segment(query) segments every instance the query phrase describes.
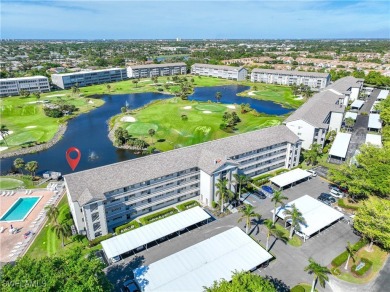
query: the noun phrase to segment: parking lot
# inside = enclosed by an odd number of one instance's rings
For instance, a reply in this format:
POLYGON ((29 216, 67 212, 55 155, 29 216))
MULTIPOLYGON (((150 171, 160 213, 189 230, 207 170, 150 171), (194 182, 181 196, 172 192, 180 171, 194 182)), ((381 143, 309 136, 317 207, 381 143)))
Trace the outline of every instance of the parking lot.
MULTIPOLYGON (((312 282, 312 276, 303 271, 308 262, 308 258, 312 257, 321 264, 328 265, 334 257, 344 251, 347 241, 356 242, 359 238, 353 232, 350 225, 345 222, 339 221, 308 240, 300 247, 295 247, 276 241, 274 245, 271 238, 271 252, 277 258, 271 262, 268 267, 256 270, 256 272, 264 276, 272 277, 273 281, 291 287, 300 282, 312 282)), ((115 286, 117 292, 125 280, 131 278, 133 269, 142 265, 148 265, 161 259, 236 226, 240 227, 244 232, 245 228, 244 221, 237 223, 241 213, 235 213, 202 226, 142 251, 119 262, 105 269, 108 277, 115 286)), ((329 183, 321 178, 316 177, 283 191, 283 194, 288 197, 288 201, 294 200, 306 194, 316 198, 323 192, 329 193, 329 183)), ((273 203, 270 198, 260 199, 254 195, 250 195, 245 200, 255 207, 255 211, 261 214, 263 219, 272 218, 273 203)), ((252 223, 251 236, 257 240, 264 246, 266 242, 266 229, 259 220, 252 223)))

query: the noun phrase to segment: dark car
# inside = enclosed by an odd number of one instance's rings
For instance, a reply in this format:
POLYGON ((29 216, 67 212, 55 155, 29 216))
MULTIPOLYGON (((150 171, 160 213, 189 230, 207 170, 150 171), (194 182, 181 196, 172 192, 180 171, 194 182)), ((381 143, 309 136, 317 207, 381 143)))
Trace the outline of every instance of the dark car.
POLYGON ((266 199, 267 197, 262 191, 258 190, 253 193, 256 197, 257 197, 261 199, 266 199))
POLYGON ((128 280, 123 284, 122 291, 125 292, 141 292, 141 290, 138 285, 136 281, 134 280, 128 280))
POLYGON ((262 190, 268 193, 273 194, 274 192, 274 190, 269 186, 262 186, 262 188, 261 186, 262 190))
POLYGON ((335 203, 336 201, 336 199, 329 194, 327 193, 321 193, 319 197, 317 199, 322 202, 330 206, 330 205, 335 203))

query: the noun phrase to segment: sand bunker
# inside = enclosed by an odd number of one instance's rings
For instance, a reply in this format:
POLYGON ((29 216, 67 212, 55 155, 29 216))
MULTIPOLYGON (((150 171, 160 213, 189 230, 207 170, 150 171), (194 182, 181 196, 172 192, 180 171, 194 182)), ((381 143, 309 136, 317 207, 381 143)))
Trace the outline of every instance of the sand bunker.
POLYGON ((183 107, 183 109, 188 110, 192 108, 192 106, 187 106, 183 107))
MULTIPOLYGON (((4 135, 6 136, 10 135, 14 132, 12 131, 8 131, 8 134, 4 135)), ((0 141, 4 139, 3 138, 0 134, 0 141)))
POLYGON ((27 126, 24 128, 28 129, 32 128, 36 128, 38 126, 27 126))
POLYGON ((45 97, 59 97, 67 95, 65 94, 57 94, 55 95, 50 95, 45 97))
POLYGON ((249 94, 247 95, 254 96, 255 95, 255 91, 251 91, 247 93, 249 94))
POLYGON ((5 150, 9 148, 7 147, 0 147, 0 152, 5 150))
POLYGON ((297 97, 293 99, 297 100, 301 100, 304 99, 303 96, 297 96, 297 97))
POLYGON ((125 116, 121 118, 121 121, 124 122, 136 122, 136 119, 134 117, 130 116, 125 116))
POLYGON ((237 108, 233 105, 228 105, 226 107, 231 109, 235 109, 237 108))
POLYGON ((213 112, 209 111, 205 110, 207 111, 203 111, 203 113, 207 114, 211 114, 213 112))
POLYGON ((89 100, 88 102, 89 104, 93 104, 95 103, 91 100, 89 100))

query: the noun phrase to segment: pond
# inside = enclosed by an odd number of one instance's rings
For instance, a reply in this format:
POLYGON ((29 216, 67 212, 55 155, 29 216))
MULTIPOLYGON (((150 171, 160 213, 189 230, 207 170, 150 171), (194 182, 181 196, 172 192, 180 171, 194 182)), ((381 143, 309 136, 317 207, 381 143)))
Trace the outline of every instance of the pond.
MULTIPOLYGON (((71 170, 66 160, 65 155, 66 150, 73 146, 78 148, 81 152, 81 159, 75 171, 80 171, 113 163, 135 158, 140 156, 129 150, 119 149, 114 147, 108 137, 108 129, 107 122, 111 117, 120 113, 120 109, 127 104, 132 109, 141 107, 155 100, 171 98, 170 95, 155 93, 138 93, 136 94, 129 94, 107 95, 101 96, 105 101, 104 105, 88 113, 79 116, 69 121, 67 129, 62 139, 52 147, 39 153, 35 153, 18 156, 23 158, 25 162, 32 161, 38 161, 40 173, 47 170, 59 171, 63 174, 70 173, 71 170)), ((196 88, 194 94, 189 97, 190 100, 206 101, 209 100, 215 102, 215 95, 219 90, 222 94, 221 103, 249 103, 251 107, 260 112, 275 115, 279 115, 287 113, 292 109, 286 109, 277 104, 271 102, 236 96, 236 94, 250 88, 245 86, 236 86, 227 86, 200 88, 196 88)), ((16 157, 1 159, 1 173, 9 171, 12 167, 13 162, 16 157)))

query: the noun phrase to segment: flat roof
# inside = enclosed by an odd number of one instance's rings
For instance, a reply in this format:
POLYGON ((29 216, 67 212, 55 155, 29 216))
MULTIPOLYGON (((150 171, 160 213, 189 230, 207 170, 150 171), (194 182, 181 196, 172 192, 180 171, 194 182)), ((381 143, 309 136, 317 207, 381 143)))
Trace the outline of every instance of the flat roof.
POLYGON ((239 228, 235 227, 187 248, 158 261, 148 266, 142 266, 134 270, 135 279, 141 287, 141 290, 145 292, 154 291, 204 291, 204 287, 208 287, 212 286, 214 282, 223 278, 230 282, 234 271, 249 271, 273 257, 239 228))
POLYGON ((379 129, 383 128, 382 127, 382 123, 380 119, 380 114, 370 113, 372 114, 369 114, 368 128, 379 129))
POLYGON ((382 139, 381 135, 367 133, 365 143, 368 144, 373 144, 371 145, 382 147, 382 139))
POLYGON ((94 73, 102 72, 106 72, 120 70, 127 70, 124 68, 106 68, 108 69, 91 70, 87 70, 76 72, 67 73, 61 74, 51 74, 51 76, 67 76, 80 75, 94 73))
POLYGON ((338 157, 343 158, 347 157, 346 156, 351 137, 351 134, 347 133, 338 132, 335 139, 329 152, 329 155, 338 157))
POLYGON ((356 121, 357 117, 357 113, 353 112, 346 112, 345 117, 344 115, 344 119, 351 118, 356 121))
POLYGON ((379 109, 377 108, 380 103, 379 99, 378 101, 377 99, 373 104, 370 110, 370 112, 379 112, 379 109))
POLYGON ((156 68, 160 68, 176 66, 185 66, 187 65, 183 62, 179 62, 175 63, 171 63, 155 64, 150 64, 134 65, 130 65, 126 68, 137 69, 156 68))
MULTIPOLYGON (((276 215, 284 220, 286 217, 283 210, 290 209, 294 203, 296 207, 301 213, 305 220, 307 225, 300 225, 302 233, 309 237, 320 230, 338 220, 344 216, 342 213, 327 205, 305 194, 304 196, 292 201, 287 204, 276 209, 276 215)), ((273 209, 271 212, 273 213, 273 209)))
POLYGON ((41 79, 45 78, 43 79, 48 79, 48 77, 40 75, 35 75, 37 76, 20 77, 10 78, 4 78, 0 79, 0 82, 12 81, 29 80, 41 79))
POLYGON ((270 179, 271 182, 278 186, 282 188, 293 183, 301 180, 311 176, 312 174, 306 171, 299 168, 292 170, 276 176, 270 179))
POLYGON ((103 241, 101 243, 104 251, 108 258, 112 258, 147 244, 183 229, 210 218, 210 215, 198 206, 166 218, 125 233, 103 241))
POLYGON ((245 68, 241 66, 239 67, 223 65, 216 65, 208 64, 196 63, 191 66, 192 67, 201 67, 213 69, 222 70, 223 70, 239 71, 243 69, 247 70, 245 68))
POLYGON ((379 100, 381 100, 386 99, 389 94, 389 90, 381 90, 377 98, 379 100))
POLYGON ((331 75, 328 73, 312 72, 300 71, 294 70, 296 71, 290 70, 284 70, 266 69, 256 68, 251 71, 254 73, 258 73, 275 74, 286 75, 295 76, 293 75, 309 77, 322 78, 327 78, 331 75))
POLYGON ((364 101, 362 100, 356 100, 351 104, 351 108, 356 108, 360 109, 364 104, 364 101))

